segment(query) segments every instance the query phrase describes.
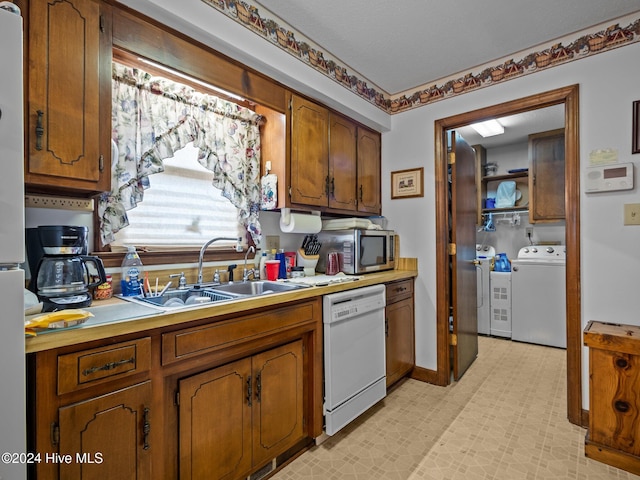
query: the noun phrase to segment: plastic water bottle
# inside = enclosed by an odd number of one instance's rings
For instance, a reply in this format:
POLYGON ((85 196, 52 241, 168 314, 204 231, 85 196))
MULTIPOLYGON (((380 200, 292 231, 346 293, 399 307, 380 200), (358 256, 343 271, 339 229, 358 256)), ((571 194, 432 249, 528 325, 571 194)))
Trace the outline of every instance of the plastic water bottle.
POLYGON ((138 255, 134 246, 129 246, 126 254, 123 260, 121 268, 121 292, 123 296, 132 296, 142 294, 141 286, 142 286, 143 265, 139 256, 138 255))

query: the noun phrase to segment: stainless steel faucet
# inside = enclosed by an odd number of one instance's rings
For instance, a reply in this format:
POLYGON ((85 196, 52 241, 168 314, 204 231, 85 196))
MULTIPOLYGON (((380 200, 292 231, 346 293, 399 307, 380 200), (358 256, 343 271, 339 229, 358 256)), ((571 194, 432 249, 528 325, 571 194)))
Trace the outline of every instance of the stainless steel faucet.
POLYGON ((255 269, 253 269, 247 270, 247 258, 249 253, 251 252, 255 253, 255 249, 254 246, 250 246, 245 254, 244 260, 243 281, 246 282, 249 278, 250 274, 253 273, 255 279, 255 269))
POLYGON ((198 271, 197 284, 200 285, 203 283, 203 277, 202 273, 203 267, 203 260, 204 254, 207 248, 212 244, 217 241, 237 241, 237 238, 225 237, 215 237, 205 243, 202 247, 200 251, 198 265, 198 271))

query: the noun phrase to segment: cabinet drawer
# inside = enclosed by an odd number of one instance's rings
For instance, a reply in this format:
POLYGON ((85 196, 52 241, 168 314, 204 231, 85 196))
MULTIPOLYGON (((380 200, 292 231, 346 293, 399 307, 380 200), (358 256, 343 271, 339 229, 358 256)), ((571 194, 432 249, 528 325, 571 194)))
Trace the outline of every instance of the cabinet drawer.
POLYGON ((200 326, 168 333, 162 334, 162 360, 163 366, 183 359, 229 347, 253 339, 262 337, 297 324, 313 321, 320 312, 314 310, 315 302, 285 308, 277 309, 264 313, 242 317, 238 319, 200 326))
POLYGON ((58 356, 58 394, 63 394, 82 389, 117 378, 121 378, 148 371, 151 365, 151 341, 150 336, 136 340, 58 356))
POLYGON ((387 284, 386 285, 386 300, 387 304, 393 303, 398 301, 409 297, 413 295, 413 279, 409 279, 387 284))

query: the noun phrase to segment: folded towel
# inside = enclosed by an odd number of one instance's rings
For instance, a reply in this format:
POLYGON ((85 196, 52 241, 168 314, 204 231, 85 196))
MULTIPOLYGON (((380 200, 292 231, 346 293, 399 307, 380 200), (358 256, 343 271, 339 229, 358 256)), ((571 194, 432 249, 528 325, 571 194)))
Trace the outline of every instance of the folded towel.
POLYGON ((496 208, 507 208, 515 206, 516 196, 516 181, 504 181, 499 184, 497 191, 496 200, 495 204, 496 208))

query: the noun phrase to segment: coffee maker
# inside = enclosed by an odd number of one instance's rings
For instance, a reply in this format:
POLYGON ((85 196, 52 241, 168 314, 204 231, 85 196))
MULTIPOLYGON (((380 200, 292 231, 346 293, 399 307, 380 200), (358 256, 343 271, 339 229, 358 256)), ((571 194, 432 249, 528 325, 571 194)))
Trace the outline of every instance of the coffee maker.
POLYGON ((27 255, 31 276, 29 290, 37 294, 39 300, 43 302, 43 312, 75 308, 83 308, 91 305, 92 299, 90 290, 107 281, 102 261, 97 257, 88 255, 88 228, 80 226, 40 226, 26 229, 27 255))

